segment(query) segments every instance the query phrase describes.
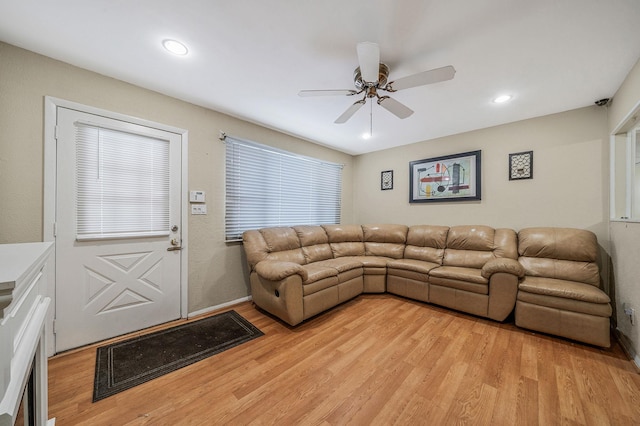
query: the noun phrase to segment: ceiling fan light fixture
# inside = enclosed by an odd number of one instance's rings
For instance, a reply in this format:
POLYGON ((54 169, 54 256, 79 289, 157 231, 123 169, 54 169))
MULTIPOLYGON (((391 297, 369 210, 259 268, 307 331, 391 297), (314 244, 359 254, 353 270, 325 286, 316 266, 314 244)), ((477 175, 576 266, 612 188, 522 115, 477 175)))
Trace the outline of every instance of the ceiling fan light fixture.
POLYGON ((169 52, 175 55, 182 56, 186 56, 188 53, 188 48, 182 43, 176 40, 172 39, 166 39, 162 41, 163 47, 169 52))
POLYGON ((510 101, 513 97, 514 96, 510 95, 504 94, 506 95, 500 95, 493 99, 493 103, 500 104, 510 101))

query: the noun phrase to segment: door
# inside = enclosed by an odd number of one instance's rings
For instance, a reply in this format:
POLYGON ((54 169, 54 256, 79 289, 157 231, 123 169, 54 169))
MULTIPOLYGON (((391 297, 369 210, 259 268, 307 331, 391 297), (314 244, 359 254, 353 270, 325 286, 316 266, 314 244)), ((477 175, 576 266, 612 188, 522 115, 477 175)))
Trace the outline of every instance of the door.
POLYGON ((56 294, 55 347, 58 352, 180 318, 181 272, 181 135, 70 109, 57 107, 56 222, 55 226, 56 256, 56 294))

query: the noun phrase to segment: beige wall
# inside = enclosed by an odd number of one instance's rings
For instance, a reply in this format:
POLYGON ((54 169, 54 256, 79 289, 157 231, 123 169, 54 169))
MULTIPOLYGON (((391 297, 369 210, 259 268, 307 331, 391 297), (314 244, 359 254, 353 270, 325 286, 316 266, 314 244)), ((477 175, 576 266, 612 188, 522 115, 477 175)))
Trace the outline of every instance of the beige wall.
MULTIPOLYGON (((589 229, 596 233, 604 252, 612 254, 615 299, 619 302, 630 301, 640 310, 638 247, 640 224, 611 224, 611 249, 609 245, 608 196, 608 134, 640 99, 640 65, 635 66, 608 109, 595 106, 353 157, 203 108, 81 69, 8 45, 0 43, 0 216, 0 243, 42 241, 43 177, 43 98, 48 95, 189 130, 189 188, 207 191, 208 216, 189 216, 189 312, 198 311, 249 295, 242 249, 239 244, 224 244, 224 220, 223 201, 224 146, 218 139, 219 131, 300 153, 344 164, 343 205, 343 223, 429 223, 450 225, 475 223, 519 229, 529 226, 571 226, 589 229), (430 204, 409 204, 408 199, 409 161, 468 151, 482 149, 482 201, 430 204), (534 150, 534 180, 508 181, 508 153, 534 150), (380 171, 394 169, 394 190, 380 191, 380 171)), ((622 329, 638 353, 640 341, 638 326, 622 329)), ((618 311, 618 323, 623 319, 618 311)))
POLYGON ((224 145, 218 138, 220 129, 232 135, 257 141, 295 152, 345 164, 343 179, 343 221, 353 221, 351 185, 353 168, 351 156, 203 108, 29 52, 0 42, 0 169, 0 243, 43 241, 43 116, 44 96, 51 96, 189 130, 189 188, 207 191, 208 216, 189 216, 189 311, 191 312, 222 304, 249 295, 241 244, 224 244, 224 145))
POLYGON ((388 222, 412 224, 431 223, 447 225, 466 224, 480 224, 518 229, 533 226, 560 226, 586 228, 596 233, 605 250, 608 243, 608 144, 606 108, 594 106, 553 115, 546 116, 358 156, 355 160, 354 185, 354 200, 357 206, 362 205, 369 207, 357 209, 355 221, 365 223, 388 222), (482 149, 482 201, 409 204, 409 161, 465 152, 482 149), (531 180, 508 181, 508 154, 530 150, 534 152, 534 174, 531 180), (380 171, 394 169, 394 190, 380 191, 380 171))
MULTIPOLYGON (((640 261, 640 223, 634 222, 610 222, 612 268, 611 273, 611 281, 614 289, 617 308, 616 318, 617 328, 625 345, 635 360, 636 364, 640 367, 640 261), (623 312, 623 305, 628 305, 636 310, 635 325, 631 325, 629 318, 623 312)), ((640 101, 640 60, 631 71, 615 95, 610 108, 609 121, 609 132, 613 132, 622 122, 640 101)))

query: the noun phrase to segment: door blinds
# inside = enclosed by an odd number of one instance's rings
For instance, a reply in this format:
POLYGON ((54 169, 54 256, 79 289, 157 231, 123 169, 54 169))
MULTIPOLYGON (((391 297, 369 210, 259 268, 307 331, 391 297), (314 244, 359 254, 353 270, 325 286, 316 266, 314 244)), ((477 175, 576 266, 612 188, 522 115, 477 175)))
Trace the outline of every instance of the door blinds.
POLYGON ((340 223, 341 207, 342 165, 302 156, 252 142, 240 140, 226 136, 226 197, 225 232, 227 241, 240 240, 245 230, 277 226, 332 224, 340 223))
POLYGON ((77 240, 93 239, 162 236, 169 234, 169 186, 170 182, 169 155, 169 141, 120 131, 96 127, 77 122, 76 127, 77 240))

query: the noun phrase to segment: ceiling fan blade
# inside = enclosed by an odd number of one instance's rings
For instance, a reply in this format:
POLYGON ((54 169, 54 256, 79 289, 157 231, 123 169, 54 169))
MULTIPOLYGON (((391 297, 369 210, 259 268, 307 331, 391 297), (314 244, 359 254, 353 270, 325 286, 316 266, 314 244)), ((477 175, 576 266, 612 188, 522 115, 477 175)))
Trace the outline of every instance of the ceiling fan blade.
POLYGON ((378 99, 377 103, 384 108, 401 119, 407 118, 415 112, 403 104, 394 99, 387 96, 383 96, 378 99))
POLYGON ((396 91, 409 88, 435 83, 452 79, 454 77, 456 70, 452 65, 430 70, 404 77, 387 84, 384 90, 391 91, 396 91))
POLYGON ((338 124, 342 124, 349 120, 366 102, 363 98, 362 100, 357 101, 350 106, 341 116, 336 119, 334 123, 338 124))
POLYGON ((339 89, 335 90, 302 90, 297 94, 301 97, 325 96, 337 96, 344 95, 348 96, 357 94, 358 92, 354 90, 346 89, 339 89))
POLYGON ((362 42, 357 44, 357 52, 361 75, 364 82, 371 83, 377 83, 379 78, 380 56, 379 46, 376 43, 368 42, 362 42))

